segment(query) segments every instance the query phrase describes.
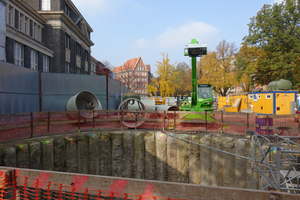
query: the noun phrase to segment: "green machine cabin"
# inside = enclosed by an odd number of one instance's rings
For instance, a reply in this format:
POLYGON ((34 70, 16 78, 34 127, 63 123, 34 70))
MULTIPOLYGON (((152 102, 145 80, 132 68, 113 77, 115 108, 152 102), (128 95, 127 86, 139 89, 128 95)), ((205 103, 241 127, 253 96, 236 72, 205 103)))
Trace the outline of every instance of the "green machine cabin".
POLYGON ((185 49, 184 50, 184 55, 187 56, 191 57, 192 73, 192 88, 191 99, 189 100, 185 100, 181 102, 180 110, 183 111, 212 111, 212 105, 213 99, 212 92, 212 88, 211 84, 197 84, 197 80, 196 75, 197 75, 196 60, 197 57, 201 57, 203 55, 207 55, 207 49, 206 44, 200 44, 195 40, 197 39, 191 39, 191 44, 187 45, 185 49))

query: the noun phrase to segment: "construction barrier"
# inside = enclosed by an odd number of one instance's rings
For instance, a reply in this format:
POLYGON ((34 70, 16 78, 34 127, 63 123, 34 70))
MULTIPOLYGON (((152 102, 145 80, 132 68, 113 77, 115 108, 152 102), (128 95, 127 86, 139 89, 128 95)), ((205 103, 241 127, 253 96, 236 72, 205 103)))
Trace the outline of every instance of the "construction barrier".
POLYGON ((141 200, 196 200, 219 199, 230 199, 234 200, 247 199, 264 200, 269 199, 286 200, 284 199, 294 200, 299 199, 299 195, 281 192, 253 190, 249 189, 241 189, 226 187, 219 187, 181 183, 174 183, 162 181, 156 181, 136 179, 79 174, 37 170, 2 167, 0 169, 0 199, 18 199, 22 200, 43 199, 59 200, 66 199, 84 199, 111 200, 115 199, 124 200, 132 200, 136 199, 141 200))
POLYGON ((264 135, 272 135, 274 134, 290 136, 295 136, 299 134, 300 124, 299 115, 261 115, 246 113, 229 113, 218 111, 214 111, 212 115, 210 112, 194 112, 172 111, 143 111, 101 110, 97 111, 77 111, 45 112, 33 113, 0 115, 0 142, 3 142, 15 140, 62 133, 89 131, 97 129, 125 129, 127 128, 142 129, 184 131, 198 131, 223 132, 241 135, 244 135, 246 129, 250 129, 264 135))
MULTIPOLYGON (((21 169, 12 169, 5 171, 0 171, 1 176, 0 181, 0 199, 14 200, 17 199, 22 200, 37 199, 48 199, 57 200, 68 199, 101 200, 114 199, 116 198, 121 200, 137 199, 158 200, 162 199, 169 200, 182 200, 184 199, 179 199, 160 197, 152 196, 151 192, 147 191, 140 195, 125 193, 121 193, 125 188, 128 181, 120 179, 114 182, 110 187, 109 191, 88 188, 82 187, 87 180, 89 176, 72 175, 73 177, 71 184, 63 184, 64 181, 58 182, 47 181, 50 175, 50 172, 39 172, 39 176, 34 180, 30 175, 29 177, 25 176, 19 175, 21 169)), ((64 174, 59 176, 65 176, 64 174)))

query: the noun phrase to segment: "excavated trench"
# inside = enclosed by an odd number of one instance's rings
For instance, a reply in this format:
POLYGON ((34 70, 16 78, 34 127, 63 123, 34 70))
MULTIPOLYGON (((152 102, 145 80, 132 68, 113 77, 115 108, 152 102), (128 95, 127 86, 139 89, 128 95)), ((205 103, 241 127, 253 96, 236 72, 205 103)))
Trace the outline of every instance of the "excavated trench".
MULTIPOLYGON (((243 156, 251 158, 251 145, 250 141, 243 138, 229 137, 218 133, 184 134, 177 133, 173 136, 192 141, 195 143, 190 143, 167 135, 160 131, 141 130, 125 131, 105 131, 44 137, 33 139, 23 140, 0 145, 1 153, 1 166, 48 170, 66 172, 121 177, 152 180, 199 184, 204 185, 221 186, 243 188, 251 188, 251 169, 249 160, 220 152, 201 146, 194 144, 198 143, 243 156)), ((258 173, 254 173, 254 188, 259 189, 258 173)))

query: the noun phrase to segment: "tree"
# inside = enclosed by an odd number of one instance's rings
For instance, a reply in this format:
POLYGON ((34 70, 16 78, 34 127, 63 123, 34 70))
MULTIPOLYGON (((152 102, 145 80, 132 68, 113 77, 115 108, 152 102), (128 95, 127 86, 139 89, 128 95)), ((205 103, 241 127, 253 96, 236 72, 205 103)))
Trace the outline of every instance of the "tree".
POLYGON ((226 96, 229 92, 231 87, 237 85, 236 74, 233 63, 235 59, 237 49, 236 48, 234 43, 229 43, 224 40, 217 45, 216 51, 210 52, 205 56, 198 62, 198 74, 202 74, 200 79, 198 79, 198 83, 206 84, 209 83, 214 87, 215 92, 222 96, 226 96))
POLYGON ((136 89, 140 88, 142 84, 141 79, 133 70, 132 72, 132 68, 129 64, 125 63, 124 64, 121 69, 122 71, 116 78, 116 80, 118 80, 125 86, 129 89, 130 89, 132 93, 134 93, 136 89))
POLYGON ((177 86, 175 89, 175 94, 178 95, 182 94, 186 95, 190 95, 190 94, 192 90, 192 85, 191 78, 192 74, 190 66, 184 62, 183 62, 176 64, 175 72, 177 72, 176 78, 174 80, 174 84, 178 85, 177 86))
MULTIPOLYGON (((260 48, 259 47, 251 46, 244 42, 238 53, 238 55, 235 62, 234 61, 236 71, 237 73, 237 79, 242 88, 245 92, 251 92, 255 84, 255 75, 259 75, 261 72, 260 68, 258 67, 258 63, 260 63, 264 58, 265 60, 265 55, 264 51, 260 48)), ((262 74, 259 76, 264 77, 265 74, 262 74)), ((267 80, 265 77, 263 80, 267 80)))
POLYGON ((300 19, 300 0, 285 0, 279 4, 278 3, 271 5, 264 5, 258 13, 253 17, 248 25, 249 27, 249 33, 243 40, 253 46, 261 48, 265 53, 265 58, 257 62, 257 71, 255 74, 255 80, 261 84, 265 84, 271 81, 277 80, 281 78, 290 80, 295 85, 300 86, 300 78, 298 74, 300 70, 300 59, 299 55, 300 51, 300 25, 299 27, 300 19))
POLYGON ((103 60, 102 63, 105 67, 112 71, 114 71, 112 70, 116 67, 114 66, 109 62, 107 60, 103 60))
POLYGON ((176 71, 175 73, 175 64, 177 63, 171 64, 169 63, 170 61, 169 57, 168 59, 168 54, 163 53, 161 54, 163 57, 163 61, 161 62, 157 61, 157 68, 156 73, 158 76, 158 78, 156 79, 152 79, 152 84, 151 82, 150 86, 147 86, 148 90, 148 92, 151 92, 151 88, 154 92, 153 86, 157 88, 157 92, 159 87, 159 89, 160 95, 164 97, 165 96, 173 96, 175 92, 176 85, 175 81, 177 73, 176 71))

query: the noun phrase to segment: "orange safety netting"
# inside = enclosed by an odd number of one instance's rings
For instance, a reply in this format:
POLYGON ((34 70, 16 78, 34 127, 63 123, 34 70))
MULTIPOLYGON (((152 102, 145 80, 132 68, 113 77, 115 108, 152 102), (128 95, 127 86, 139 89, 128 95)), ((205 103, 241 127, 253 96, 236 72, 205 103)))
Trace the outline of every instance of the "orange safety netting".
POLYGON ((96 129, 121 129, 126 128, 133 129, 174 130, 178 131, 182 130, 197 131, 224 132, 235 134, 244 135, 246 129, 250 129, 264 135, 271 135, 275 134, 290 136, 295 136, 299 134, 299 123, 297 119, 292 116, 277 118, 269 118, 253 115, 236 113, 230 113, 214 112, 213 116, 209 116, 208 113, 191 115, 186 112, 182 112, 178 111, 174 112, 162 112, 138 112, 130 111, 111 110, 107 111, 87 111, 65 112, 44 112, 38 113, 16 114, 0 115, 0 142, 9 141, 13 140, 62 133, 67 133, 77 131, 88 131, 96 129))
POLYGON ((52 182, 48 182, 41 179, 30 179, 27 177, 21 176, 11 175, 7 175, 0 179, 1 184, 0 191, 0 199, 13 199, 11 200, 18 199, 22 200, 37 199, 35 200, 42 199, 60 200, 65 199, 83 199, 96 200, 121 199, 127 200, 131 199, 150 200, 158 200, 162 199, 169 200, 184 200, 182 199, 176 199, 172 198, 160 197, 149 195, 140 195, 124 193, 117 191, 108 191, 91 189, 87 188, 83 188, 74 184, 68 185, 52 182))

